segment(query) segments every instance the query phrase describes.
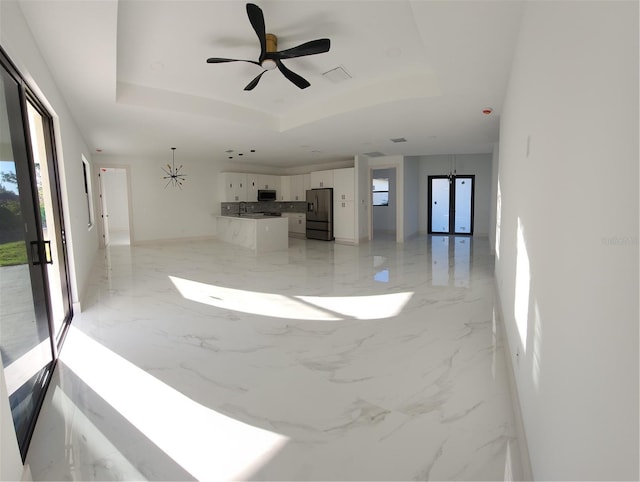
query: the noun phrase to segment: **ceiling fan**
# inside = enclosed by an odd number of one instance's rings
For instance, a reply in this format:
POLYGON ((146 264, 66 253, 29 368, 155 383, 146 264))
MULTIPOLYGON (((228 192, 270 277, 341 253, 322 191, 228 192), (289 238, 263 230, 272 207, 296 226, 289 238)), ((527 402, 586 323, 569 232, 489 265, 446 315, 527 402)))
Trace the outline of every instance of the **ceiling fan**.
POLYGON ((265 32, 265 24, 262 10, 255 4, 247 3, 246 9, 249 20, 259 39, 261 50, 258 61, 237 59, 217 58, 213 57, 207 59, 207 63, 221 63, 241 61, 255 64, 265 69, 243 89, 249 91, 255 88, 264 73, 277 67, 285 77, 301 89, 309 87, 310 83, 304 78, 288 69, 282 62, 282 60, 328 52, 330 48, 330 39, 326 38, 310 41, 289 49, 277 52, 277 36, 265 32))

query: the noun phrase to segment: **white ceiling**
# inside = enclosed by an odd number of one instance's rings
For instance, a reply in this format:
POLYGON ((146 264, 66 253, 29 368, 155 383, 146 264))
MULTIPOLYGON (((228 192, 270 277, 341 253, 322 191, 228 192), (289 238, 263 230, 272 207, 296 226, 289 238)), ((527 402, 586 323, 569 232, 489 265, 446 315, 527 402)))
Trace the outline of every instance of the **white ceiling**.
POLYGON ((86 1, 22 0, 20 5, 40 49, 90 148, 114 156, 166 156, 173 145, 183 159, 228 160, 283 167, 351 159, 356 154, 379 152, 389 155, 416 155, 490 152, 498 137, 499 117, 518 32, 523 3, 518 1, 380 1, 256 0, 264 13, 267 32, 277 35, 279 51, 324 36, 331 39, 331 50, 327 53, 284 61, 287 67, 306 78, 312 85, 302 91, 276 71, 267 72, 252 92, 242 90, 262 69, 250 63, 206 64, 208 56, 257 60, 260 45, 246 14, 244 1, 192 0, 119 0, 86 1), (320 74, 341 65, 353 78, 340 83, 331 83, 320 74), (390 138, 406 137, 407 143, 393 144, 390 138), (484 107, 494 108, 491 116, 481 114, 484 107))

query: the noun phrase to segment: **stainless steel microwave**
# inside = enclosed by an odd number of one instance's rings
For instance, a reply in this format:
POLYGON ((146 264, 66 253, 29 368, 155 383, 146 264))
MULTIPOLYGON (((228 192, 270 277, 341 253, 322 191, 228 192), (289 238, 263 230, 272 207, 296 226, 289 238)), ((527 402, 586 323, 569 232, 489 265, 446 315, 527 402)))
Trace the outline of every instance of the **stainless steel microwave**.
POLYGON ((257 200, 260 201, 276 201, 277 197, 276 194, 276 190, 258 190, 257 195, 257 200))

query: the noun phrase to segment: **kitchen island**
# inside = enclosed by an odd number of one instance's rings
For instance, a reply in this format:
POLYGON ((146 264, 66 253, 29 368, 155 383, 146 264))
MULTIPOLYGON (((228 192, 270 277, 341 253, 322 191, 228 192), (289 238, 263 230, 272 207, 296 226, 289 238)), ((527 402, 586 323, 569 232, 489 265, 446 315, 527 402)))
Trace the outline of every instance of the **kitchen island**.
POLYGON ((288 249, 288 220, 286 217, 274 216, 266 216, 258 214, 242 214, 244 215, 224 216, 217 216, 217 238, 222 241, 238 245, 252 250, 257 253, 261 253, 284 250, 288 249))

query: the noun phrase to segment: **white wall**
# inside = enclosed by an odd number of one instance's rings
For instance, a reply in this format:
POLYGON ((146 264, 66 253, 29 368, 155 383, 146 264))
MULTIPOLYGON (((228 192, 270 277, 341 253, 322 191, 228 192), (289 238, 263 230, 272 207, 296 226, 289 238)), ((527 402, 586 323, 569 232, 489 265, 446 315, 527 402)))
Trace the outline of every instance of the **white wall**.
POLYGON ((638 261, 639 204, 638 187, 638 2, 528 2, 525 12, 501 120, 498 216, 500 231, 496 241, 496 277, 535 480, 639 480, 638 261))
POLYGON ((354 164, 355 184, 356 220, 356 241, 359 243, 367 241, 369 237, 369 214, 370 192, 371 188, 369 180, 369 164, 367 156, 360 155, 356 155, 354 164))
POLYGON ((404 235, 406 239, 419 233, 419 205, 418 201, 420 197, 419 166, 418 160, 414 158, 404 157, 404 235))
POLYGON ((497 201, 498 195, 497 191, 498 187, 499 159, 499 143, 495 143, 493 149, 491 167, 491 181, 489 223, 489 241, 491 253, 495 255, 496 234, 497 218, 496 214, 498 209, 498 205, 497 201))
POLYGON ((218 176, 221 165, 210 160, 185 158, 176 149, 176 165, 183 165, 182 171, 187 177, 181 190, 170 185, 165 188, 167 181, 163 179, 164 174, 162 170, 171 159, 171 152, 167 149, 167 156, 155 158, 134 158, 102 156, 100 162, 111 166, 124 165, 130 166, 131 202, 132 243, 189 238, 211 237, 216 236, 215 215, 220 214, 220 205, 218 193, 218 176))
POLYGON ((474 235, 487 236, 489 232, 490 221, 491 191, 491 154, 467 154, 465 155, 448 155, 418 156, 413 158, 419 162, 419 181, 420 185, 418 206, 419 228, 420 233, 428 233, 428 175, 448 175, 454 164, 458 175, 475 175, 474 202, 474 235))
POLYGON ((382 169, 378 170, 374 170, 372 175, 376 178, 389 178, 389 206, 372 206, 372 216, 373 230, 390 231, 395 232, 396 228, 396 211, 397 207, 396 196, 396 169, 382 169))

